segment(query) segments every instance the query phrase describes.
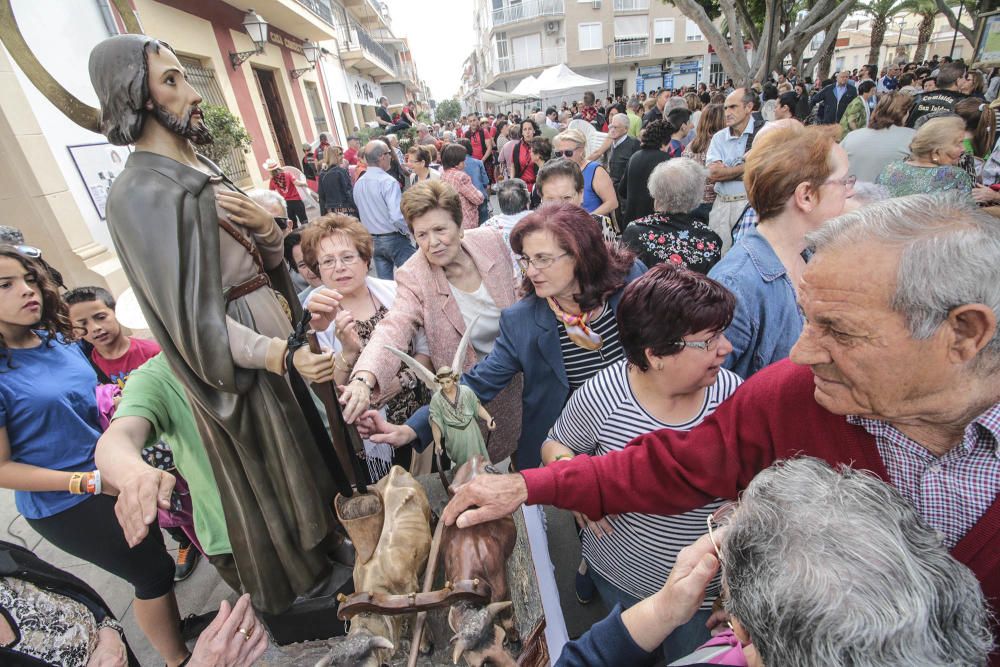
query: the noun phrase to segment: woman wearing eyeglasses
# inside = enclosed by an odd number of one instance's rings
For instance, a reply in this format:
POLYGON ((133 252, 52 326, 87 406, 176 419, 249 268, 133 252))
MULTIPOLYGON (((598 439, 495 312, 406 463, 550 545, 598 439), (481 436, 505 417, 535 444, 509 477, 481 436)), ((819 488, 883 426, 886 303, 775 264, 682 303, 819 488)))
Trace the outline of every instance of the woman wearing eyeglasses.
MULTIPOLYGON (((334 377, 339 386, 349 381, 351 371, 362 351, 371 339, 376 325, 384 319, 397 297, 397 283, 368 276, 373 254, 373 238, 356 218, 332 214, 317 219, 302 232, 302 253, 305 264, 322 280, 322 286, 311 294, 308 308, 316 317, 316 324, 329 321, 329 325, 317 334, 321 346, 334 352, 334 377)), ((381 408, 390 423, 403 423, 429 399, 422 383, 405 365, 391 380, 383 394, 387 399, 381 408)), ((366 446, 366 457, 372 482, 385 476, 393 464, 411 469, 411 449, 407 447, 394 450, 384 445, 366 446)), ((430 369, 429 347, 422 331, 418 331, 401 348, 430 369)), ((430 459, 413 462, 415 473, 430 472, 430 459)))
MULTIPOLYGON (((625 357, 600 371, 573 394, 541 449, 544 465, 581 454, 599 456, 623 449, 634 437, 662 429, 686 431, 696 427, 736 390, 742 380, 735 374, 720 367, 732 348, 723 333, 732 318, 735 302, 733 295, 718 283, 693 271, 662 263, 625 288, 616 313, 618 332, 625 357)), ((674 517, 631 513, 591 521, 581 514, 575 515, 582 532, 582 554, 591 577, 609 610, 620 604, 624 610, 659 591, 673 567, 679 551, 703 533, 706 520, 723 502, 714 499, 703 507, 674 517)), ((662 648, 668 662, 688 654, 710 637, 706 624, 719 587, 716 579, 692 620, 674 631, 662 648)))
POLYGON ((553 138, 553 156, 569 159, 581 169, 584 181, 582 208, 593 214, 608 216, 618 208, 618 199, 609 172, 596 161, 586 162, 586 139, 580 131, 568 128, 553 138))
MULTIPOLYGON (((386 345, 405 350, 419 330, 426 332, 432 369, 451 365, 462 337, 471 322, 477 321, 463 367, 465 371, 492 352, 499 333, 501 310, 515 303, 517 282, 508 247, 501 233, 495 228, 462 229, 463 213, 459 193, 443 180, 428 180, 414 185, 402 195, 401 211, 418 246, 418 252, 396 272, 397 296, 353 365, 338 357, 338 366, 352 365, 353 369, 341 398, 345 404, 344 415, 349 422, 368 409, 371 401, 383 402, 392 395, 401 366, 400 360, 387 350, 386 345)), ((489 440, 488 449, 494 461, 501 461, 515 450, 520 419, 520 382, 517 378, 506 391, 492 397, 487 409, 496 419, 498 427, 489 440)), ((310 301, 310 310, 316 318, 316 327, 325 330, 332 320, 330 307, 310 301)), ((338 383, 346 378, 338 374, 338 383)))
MULTIPOLYGON (((540 447, 571 394, 595 374, 624 357, 615 314, 624 287, 644 273, 646 267, 627 250, 606 242, 589 213, 572 203, 548 203, 523 219, 512 230, 510 243, 525 276, 521 288, 526 296, 499 315, 499 334, 489 355, 463 374, 461 382, 473 389, 481 401, 489 401, 508 386, 518 372, 524 373, 522 413, 515 463, 518 469, 537 467, 541 462, 540 447)), ((423 444, 432 440, 424 410, 414 415, 404 427, 390 427, 380 422, 364 425, 378 433, 371 439, 400 445, 418 438, 423 444)), ((350 420, 360 414, 349 406, 344 415, 350 420)), ((500 428, 505 426, 503 418, 495 418, 500 428)))
POLYGON ((733 348, 724 366, 746 379, 764 367, 787 357, 802 330, 803 320, 797 303, 796 290, 807 262, 807 234, 843 212, 847 198, 852 192, 854 178, 849 175, 849 161, 845 150, 836 143, 837 131, 824 126, 806 126, 792 124, 759 133, 746 159, 744 177, 749 203, 760 217, 760 222, 744 234, 708 275, 734 293, 737 302, 733 320, 725 332, 733 348))

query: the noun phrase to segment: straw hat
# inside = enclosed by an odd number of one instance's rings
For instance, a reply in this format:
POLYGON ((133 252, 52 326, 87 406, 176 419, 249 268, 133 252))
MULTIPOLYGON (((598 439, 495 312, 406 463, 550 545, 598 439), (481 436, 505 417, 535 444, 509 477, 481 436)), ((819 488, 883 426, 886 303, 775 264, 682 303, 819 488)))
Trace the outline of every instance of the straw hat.
POLYGON ((261 165, 264 170, 269 172, 280 168, 279 164, 276 159, 269 158, 261 165))

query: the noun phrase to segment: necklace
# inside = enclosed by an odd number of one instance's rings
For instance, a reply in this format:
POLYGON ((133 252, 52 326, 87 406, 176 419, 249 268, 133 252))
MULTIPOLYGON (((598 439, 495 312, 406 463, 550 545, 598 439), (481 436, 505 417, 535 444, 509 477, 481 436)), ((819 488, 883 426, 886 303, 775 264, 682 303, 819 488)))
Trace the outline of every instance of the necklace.
POLYGON ((580 314, 573 314, 565 312, 554 297, 550 297, 546 300, 558 319, 563 322, 568 337, 576 345, 584 349, 593 351, 600 350, 603 345, 603 340, 597 332, 589 328, 588 324, 595 314, 600 311, 600 307, 580 314))

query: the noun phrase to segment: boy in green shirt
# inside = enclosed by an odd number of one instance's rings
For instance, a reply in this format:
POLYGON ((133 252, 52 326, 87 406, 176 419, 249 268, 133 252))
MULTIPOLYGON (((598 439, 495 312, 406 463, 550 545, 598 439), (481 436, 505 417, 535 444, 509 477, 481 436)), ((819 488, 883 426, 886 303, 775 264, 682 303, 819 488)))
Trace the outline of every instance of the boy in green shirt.
POLYGON ((155 520, 157 508, 169 508, 175 477, 146 464, 139 454, 144 446, 161 439, 171 447, 177 469, 186 480, 190 490, 195 531, 202 550, 233 590, 240 590, 239 579, 233 564, 225 516, 213 472, 185 392, 162 354, 158 354, 131 373, 110 426, 98 441, 96 455, 98 467, 105 483, 120 491, 116 511, 129 544, 139 543, 155 520))

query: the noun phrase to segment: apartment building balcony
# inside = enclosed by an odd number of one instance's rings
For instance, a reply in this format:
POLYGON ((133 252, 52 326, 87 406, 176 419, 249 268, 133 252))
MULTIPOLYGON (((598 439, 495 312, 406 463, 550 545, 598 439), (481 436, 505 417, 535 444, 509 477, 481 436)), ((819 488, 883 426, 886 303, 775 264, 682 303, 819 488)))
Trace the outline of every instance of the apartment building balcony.
POLYGON ((341 56, 345 64, 380 80, 398 77, 397 69, 394 57, 367 31, 354 22, 344 33, 341 45, 341 56))
POLYGON ((614 55, 615 59, 632 59, 649 56, 649 39, 629 39, 629 40, 614 41, 614 55))
POLYGON ((510 75, 516 75, 522 77, 541 69, 566 62, 567 56, 565 47, 558 47, 554 48, 544 48, 538 51, 534 51, 501 58, 492 57, 486 64, 485 78, 487 87, 491 86, 498 78, 510 75))
MULTIPOLYGON (((354 19, 360 23, 367 29, 374 31, 381 27, 390 28, 388 16, 383 14, 383 10, 380 3, 375 0, 340 0, 341 4, 351 15, 354 19)), ((314 2, 324 2, 324 0, 311 0, 314 2)))
POLYGON ((271 25, 300 39, 308 39, 320 41, 337 37, 335 21, 326 0, 226 0, 226 3, 244 12, 253 9, 271 25))
POLYGON ((564 0, 525 0, 518 2, 512 2, 493 11, 489 14, 492 28, 496 28, 522 22, 530 21, 542 18, 557 16, 562 17, 565 13, 565 7, 564 0))
POLYGON ((614 10, 616 13, 623 12, 648 11, 650 6, 650 0, 614 0, 614 10))

